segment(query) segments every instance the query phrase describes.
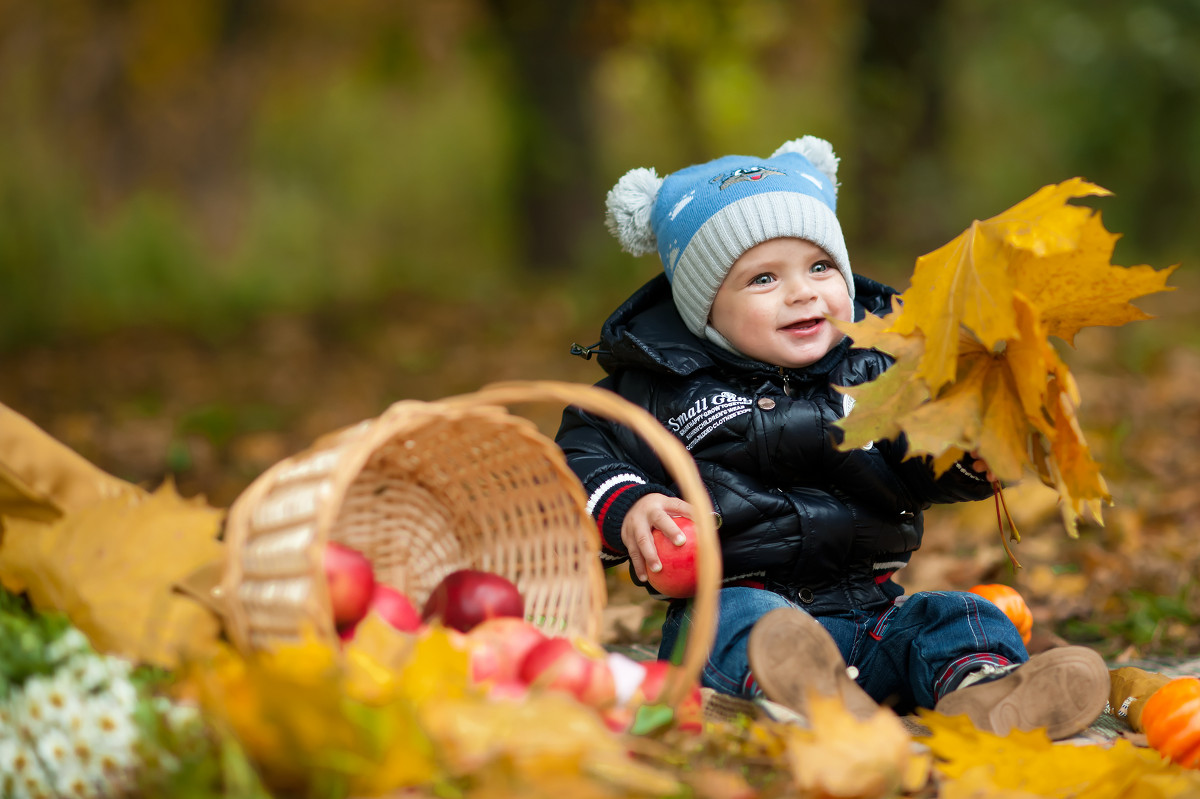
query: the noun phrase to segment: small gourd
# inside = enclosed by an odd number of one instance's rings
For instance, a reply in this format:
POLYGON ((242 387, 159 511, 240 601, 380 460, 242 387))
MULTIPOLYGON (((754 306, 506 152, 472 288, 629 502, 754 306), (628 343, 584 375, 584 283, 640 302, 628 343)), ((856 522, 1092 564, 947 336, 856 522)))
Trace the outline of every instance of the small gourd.
POLYGON ((1143 707, 1141 721, 1149 745, 1169 760, 1185 768, 1200 769, 1200 677, 1180 677, 1171 680, 1152 694, 1143 707))
POLYGON ((1015 625, 1024 643, 1028 644, 1031 638, 1032 626, 1032 614, 1022 595, 1012 587, 1002 584, 981 584, 970 588, 970 592, 978 595, 994 603, 1015 625))

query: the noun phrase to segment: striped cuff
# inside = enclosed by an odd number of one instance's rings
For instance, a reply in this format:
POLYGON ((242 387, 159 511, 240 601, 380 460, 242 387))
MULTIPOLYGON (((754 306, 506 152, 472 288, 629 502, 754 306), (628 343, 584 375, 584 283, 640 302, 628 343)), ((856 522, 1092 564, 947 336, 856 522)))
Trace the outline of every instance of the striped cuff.
POLYGON ((623 558, 628 552, 621 540, 621 528, 625 515, 635 502, 647 494, 656 493, 674 496, 665 486, 647 483, 641 476, 630 473, 621 473, 608 478, 591 490, 586 509, 595 519, 601 535, 604 549, 608 553, 602 552, 602 559, 611 560, 613 554, 623 558))
POLYGON ((934 685, 934 699, 939 700, 958 687, 959 683, 969 674, 986 666, 999 667, 1009 666, 1012 662, 1002 655, 990 653, 972 653, 959 658, 948 665, 934 685))
MULTIPOLYGON (((977 482, 987 482, 986 477, 977 473, 963 465, 963 461, 955 461, 954 465, 959 473, 977 482)), ((971 462, 975 462, 973 458, 971 462)))

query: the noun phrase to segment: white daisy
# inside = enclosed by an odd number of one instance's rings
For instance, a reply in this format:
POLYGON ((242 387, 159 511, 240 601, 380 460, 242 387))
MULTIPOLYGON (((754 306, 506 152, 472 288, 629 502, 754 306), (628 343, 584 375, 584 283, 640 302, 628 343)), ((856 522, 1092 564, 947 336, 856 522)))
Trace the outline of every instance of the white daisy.
POLYGON ((89 713, 79 734, 79 740, 87 745, 95 755, 96 761, 115 766, 119 771, 135 767, 140 763, 135 747, 138 737, 138 731, 135 723, 129 715, 114 709, 111 702, 98 702, 94 701, 91 705, 89 713))
POLYGON ((103 658, 91 654, 73 657, 64 667, 65 672, 75 681, 81 691, 86 692, 100 689, 110 681, 110 669, 103 658))
POLYGON ((63 730, 56 728, 47 728, 36 742, 36 752, 42 764, 50 773, 55 774, 78 765, 71 740, 63 730))
POLYGON ((12 736, 6 736, 0 739, 0 774, 11 776, 23 782, 25 777, 30 776, 45 778, 45 774, 33 750, 18 739, 12 736))
POLYGON ((177 734, 197 728, 201 721, 201 716, 198 709, 193 705, 171 702, 167 700, 167 708, 159 714, 172 732, 177 734))
POLYGON ((136 763, 130 761, 132 751, 126 748, 123 752, 111 751, 98 751, 96 762, 91 771, 103 787, 102 792, 104 796, 115 795, 120 795, 125 786, 131 785, 136 763))
POLYGON ((47 725, 69 729, 70 718, 78 715, 78 710, 82 697, 76 683, 65 672, 60 671, 40 681, 35 688, 35 694, 42 707, 44 720, 47 725))
POLYGON ((36 777, 28 776, 19 779, 16 784, 15 796, 29 797, 29 799, 57 799, 49 780, 44 776, 36 777))
POLYGON ((114 678, 108 688, 108 692, 118 707, 127 713, 131 713, 136 709, 138 702, 137 688, 126 678, 114 678))
POLYGON ((82 655, 91 651, 90 643, 86 636, 76 628, 71 627, 61 636, 47 645, 46 652, 52 663, 58 665, 77 655, 82 655))
POLYGON ((91 799, 100 795, 97 788, 96 781, 86 768, 76 762, 68 766, 56 771, 54 775, 54 788, 58 796, 74 799, 91 799))
POLYGON ((86 741, 83 737, 79 736, 77 731, 71 731, 71 745, 73 754, 76 760, 85 768, 90 768, 95 764, 97 752, 90 742, 86 741))
POLYGON ((50 706, 47 697, 49 690, 49 681, 37 675, 27 680, 22 689, 11 696, 12 722, 10 726, 17 734, 30 741, 36 740, 49 723, 50 706))
POLYGON ((133 669, 131 662, 122 658, 107 655, 102 657, 104 665, 109 675, 109 678, 114 680, 129 677, 133 669))

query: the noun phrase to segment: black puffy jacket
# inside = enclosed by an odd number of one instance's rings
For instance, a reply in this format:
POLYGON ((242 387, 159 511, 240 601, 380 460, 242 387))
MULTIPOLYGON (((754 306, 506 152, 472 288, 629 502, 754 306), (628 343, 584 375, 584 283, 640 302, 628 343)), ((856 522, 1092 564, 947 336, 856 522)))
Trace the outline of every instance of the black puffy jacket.
MULTIPOLYGON (((841 433, 832 425, 843 416, 846 398, 832 387, 862 384, 880 375, 892 361, 879 351, 851 348, 848 338, 809 368, 790 370, 738 357, 691 334, 676 311, 664 275, 644 285, 605 322, 597 355, 608 376, 597 383, 648 409, 689 448, 722 522, 719 529, 725 583, 762 586, 785 595, 815 614, 882 607, 903 592, 890 578, 922 543, 922 510, 933 503, 983 499, 991 494, 990 486, 968 467, 954 467, 935 480, 925 458, 904 459, 904 441, 877 441, 868 448, 841 452, 834 446, 841 433)), ((679 495, 654 452, 631 430, 568 407, 556 439, 589 494, 589 508, 601 528, 607 566, 628 558, 619 532, 625 514, 635 501, 650 492, 679 495)), ((855 315, 887 312, 894 290, 856 275, 855 315)))

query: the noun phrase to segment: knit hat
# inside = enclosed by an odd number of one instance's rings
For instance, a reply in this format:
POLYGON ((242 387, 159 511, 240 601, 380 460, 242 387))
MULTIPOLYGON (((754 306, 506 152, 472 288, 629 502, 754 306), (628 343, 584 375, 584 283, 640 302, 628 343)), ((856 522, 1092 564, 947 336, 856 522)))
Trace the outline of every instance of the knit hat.
POLYGON ((766 159, 734 155, 687 167, 660 179, 652 168, 636 168, 624 175, 607 195, 607 226, 628 253, 641 256, 657 249, 671 287, 676 307, 691 333, 726 344, 721 337, 707 334, 708 316, 716 293, 733 263, 752 246, 777 237, 798 237, 818 245, 830 255, 845 280, 850 296, 854 297, 853 276, 841 228, 835 215, 838 160, 829 142, 811 135, 785 143, 766 159))

